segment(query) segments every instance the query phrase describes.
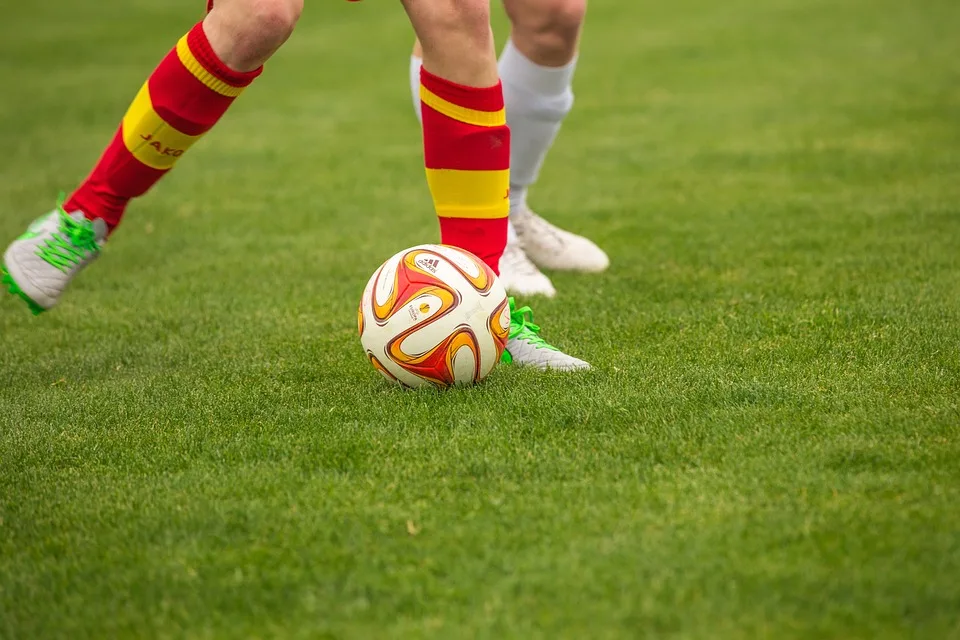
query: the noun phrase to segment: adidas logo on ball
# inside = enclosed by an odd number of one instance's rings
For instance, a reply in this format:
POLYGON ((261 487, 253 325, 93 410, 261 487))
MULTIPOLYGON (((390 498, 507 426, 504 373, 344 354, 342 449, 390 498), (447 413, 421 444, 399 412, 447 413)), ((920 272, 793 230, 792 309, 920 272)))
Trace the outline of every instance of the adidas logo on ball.
POLYGON ((419 266, 426 269, 432 273, 436 273, 439 263, 439 259, 426 259, 422 258, 417 261, 419 266))

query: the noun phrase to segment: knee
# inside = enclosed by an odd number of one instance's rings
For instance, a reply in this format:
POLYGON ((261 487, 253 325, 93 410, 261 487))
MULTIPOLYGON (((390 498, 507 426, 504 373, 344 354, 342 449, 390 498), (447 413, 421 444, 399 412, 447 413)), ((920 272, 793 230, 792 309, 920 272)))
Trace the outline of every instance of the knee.
POLYGON ((214 50, 227 65, 239 71, 252 70, 265 62, 290 36, 303 8, 303 0, 217 0, 211 12, 204 21, 205 30, 214 50))
POLYGON ((551 34, 558 38, 571 43, 575 43, 584 20, 586 11, 586 0, 542 0, 540 11, 532 13, 528 29, 539 34, 551 34))
POLYGON ((497 71, 490 20, 489 0, 403 0, 422 45, 424 65, 427 70, 450 81, 471 86, 488 86, 497 82, 497 71))
POLYGON ((260 37, 272 43, 282 43, 291 35, 303 9, 303 0, 249 0, 248 17, 252 28, 260 37))
POLYGON ((586 0, 537 0, 533 2, 526 0, 512 0, 507 4, 523 6, 507 6, 512 22, 514 38, 523 40, 524 48, 535 52, 547 62, 554 62, 558 59, 571 59, 575 52, 586 11, 586 0))
POLYGON ((421 3, 428 8, 420 16, 421 37, 425 47, 429 46, 428 41, 441 42, 455 41, 476 49, 484 50, 492 45, 492 33, 490 27, 490 7, 489 0, 432 0, 421 3))

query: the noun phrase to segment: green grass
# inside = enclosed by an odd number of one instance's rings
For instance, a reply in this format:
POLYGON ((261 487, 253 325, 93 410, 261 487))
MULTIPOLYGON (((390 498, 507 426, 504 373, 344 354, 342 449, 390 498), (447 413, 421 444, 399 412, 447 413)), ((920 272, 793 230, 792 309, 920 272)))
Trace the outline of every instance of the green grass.
MULTIPOLYGON (((410 36, 398 3, 312 3, 294 37, 225 120, 149 197, 135 204, 102 258, 78 279, 57 311, 33 319, 19 299, 0 300, 0 637, 395 637, 960 638, 960 106, 960 5, 953 0, 693 0, 592 3, 577 82, 577 104, 531 198, 535 208, 606 247, 614 264, 602 276, 554 275, 560 297, 533 303, 547 337, 597 365, 587 376, 543 375, 502 366, 481 388, 443 393, 401 392, 385 384, 363 358, 355 332, 356 299, 373 268, 398 249, 436 238, 405 77, 410 36)), ((56 1, 5 5, 0 26, 0 235, 11 239, 85 175, 151 66, 200 15, 200 0, 56 1)))

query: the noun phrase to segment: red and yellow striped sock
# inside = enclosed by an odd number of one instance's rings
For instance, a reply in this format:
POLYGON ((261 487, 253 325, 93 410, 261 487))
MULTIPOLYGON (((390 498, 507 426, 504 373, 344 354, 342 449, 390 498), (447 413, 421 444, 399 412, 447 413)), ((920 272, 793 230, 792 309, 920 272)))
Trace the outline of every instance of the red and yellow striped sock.
POLYGON ((421 98, 426 175, 440 224, 442 242, 472 252, 499 274, 499 260, 506 244, 509 209, 509 179, 510 133, 506 123, 501 84, 484 88, 469 87, 450 82, 421 69, 421 98))
POLYGON ((263 68, 242 74, 229 68, 216 56, 199 22, 162 61, 140 90, 123 119, 118 131, 88 178, 67 201, 65 208, 68 212, 81 210, 88 218, 102 218, 111 229, 118 224, 130 199, 145 194, 202 135, 212 128, 236 98, 260 73, 263 68))

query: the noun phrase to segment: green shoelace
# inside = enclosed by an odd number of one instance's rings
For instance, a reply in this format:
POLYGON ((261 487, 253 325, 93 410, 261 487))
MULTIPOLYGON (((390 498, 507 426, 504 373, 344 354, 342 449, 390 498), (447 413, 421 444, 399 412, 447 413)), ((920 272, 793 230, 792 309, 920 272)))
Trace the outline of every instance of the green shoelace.
POLYGON ((62 194, 57 205, 57 213, 59 221, 58 233, 51 234, 50 238, 37 248, 37 255, 56 268, 62 271, 66 271, 91 255, 100 251, 92 221, 88 220, 76 221, 66 213, 63 207, 64 199, 62 194))
POLYGON ((556 351, 557 348, 549 344, 539 335, 541 327, 533 322, 534 318, 532 310, 528 305, 517 309, 514 298, 510 297, 509 300, 511 323, 509 334, 509 338, 514 339, 518 338, 538 348, 544 348, 556 351))

